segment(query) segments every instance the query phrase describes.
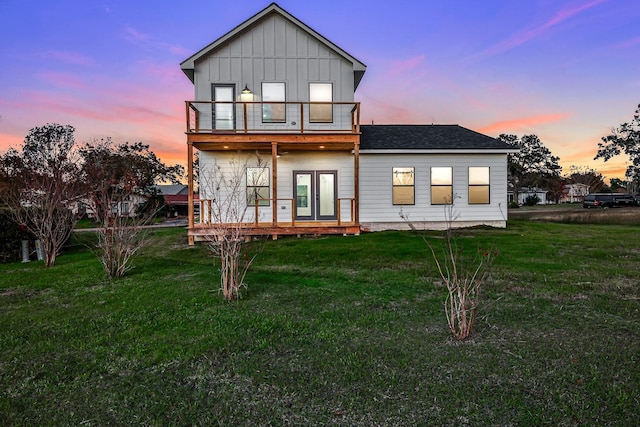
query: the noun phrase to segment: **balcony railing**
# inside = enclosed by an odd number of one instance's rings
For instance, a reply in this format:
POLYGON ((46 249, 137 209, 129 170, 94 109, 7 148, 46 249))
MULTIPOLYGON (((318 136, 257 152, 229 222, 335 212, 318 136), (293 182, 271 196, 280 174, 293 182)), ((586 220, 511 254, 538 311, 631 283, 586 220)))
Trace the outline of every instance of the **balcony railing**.
POLYGON ((258 102, 186 101, 186 133, 360 133, 360 102, 258 102))
MULTIPOLYGON (((295 199, 291 198, 270 198, 268 199, 257 199, 253 207, 247 207, 247 213, 251 212, 243 226, 250 227, 277 227, 282 226, 291 227, 295 227, 297 222, 305 222, 302 220, 297 220, 295 216, 295 199), (267 201, 270 203, 282 203, 281 210, 275 218, 271 217, 268 206, 260 206, 260 201, 267 201), (261 221, 261 211, 267 214, 265 218, 261 221)), ((354 215, 355 211, 355 198, 337 198, 336 219, 332 221, 324 221, 325 224, 329 224, 334 223, 340 226, 347 224, 354 224, 355 219, 354 215)), ((200 199, 200 225, 209 225, 214 223, 214 219, 212 214, 215 202, 210 199, 200 199)))

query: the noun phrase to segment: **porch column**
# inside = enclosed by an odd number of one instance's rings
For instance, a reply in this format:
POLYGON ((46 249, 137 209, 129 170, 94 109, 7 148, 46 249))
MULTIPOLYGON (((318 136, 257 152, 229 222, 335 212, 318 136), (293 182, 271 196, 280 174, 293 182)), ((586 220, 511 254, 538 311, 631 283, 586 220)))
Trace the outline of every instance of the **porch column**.
POLYGON ((277 158, 278 146, 277 142, 271 142, 272 172, 272 186, 273 190, 272 213, 272 224, 275 228, 277 225, 277 213, 278 215, 277 206, 277 200, 278 196, 277 189, 277 158))
POLYGON ((194 217, 193 194, 194 187, 193 176, 193 146, 191 141, 188 141, 187 146, 187 163, 188 185, 188 244, 192 246, 194 245, 194 236, 190 234, 193 229, 194 225, 194 217))
POLYGON ((354 220, 356 224, 359 224, 359 141, 354 143, 354 211, 355 209, 354 216, 354 220))

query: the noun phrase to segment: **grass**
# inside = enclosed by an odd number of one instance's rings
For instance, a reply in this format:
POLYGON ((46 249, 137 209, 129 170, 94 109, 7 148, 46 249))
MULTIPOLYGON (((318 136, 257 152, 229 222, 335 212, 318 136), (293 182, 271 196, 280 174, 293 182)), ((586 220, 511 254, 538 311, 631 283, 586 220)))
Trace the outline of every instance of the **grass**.
POLYGON ((572 204, 541 205, 529 206, 524 206, 518 209, 510 209, 509 214, 510 218, 517 219, 526 219, 531 221, 554 222, 580 224, 634 225, 640 225, 640 208, 636 207, 608 208, 601 208, 585 209, 579 204, 572 204))
POLYGON ((346 237, 288 238, 268 242, 246 279, 250 283, 241 302, 226 303, 217 291, 216 271, 204 247, 187 247, 183 229, 154 230, 151 244, 136 261, 136 267, 123 279, 108 281, 97 259, 80 244, 70 246, 51 270, 38 263, 0 265, 0 425, 203 425, 246 426, 289 425, 399 426, 412 425, 635 425, 640 414, 640 245, 637 226, 546 223, 517 220, 504 230, 478 229, 463 231, 458 238, 467 251, 492 245, 500 251, 473 339, 462 342, 451 339, 443 312, 445 290, 434 283, 435 272, 422 237, 406 232, 385 232, 346 237))

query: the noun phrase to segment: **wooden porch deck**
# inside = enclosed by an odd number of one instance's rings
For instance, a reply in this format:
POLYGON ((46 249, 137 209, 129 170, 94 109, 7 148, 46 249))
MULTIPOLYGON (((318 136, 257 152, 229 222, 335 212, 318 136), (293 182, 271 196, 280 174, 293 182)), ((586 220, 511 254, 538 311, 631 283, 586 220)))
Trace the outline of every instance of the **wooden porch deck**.
MULTIPOLYGON (((323 235, 359 235, 361 231, 360 225, 353 222, 341 222, 339 225, 337 221, 317 222, 302 222, 296 221, 294 224, 290 223, 278 222, 277 226, 270 223, 252 223, 247 225, 245 234, 251 236, 270 236, 275 240, 280 236, 295 236, 312 235, 316 236, 323 235)), ((188 229, 188 235, 196 241, 204 241, 209 236, 215 235, 218 230, 214 227, 208 224, 195 224, 193 227, 188 229)))

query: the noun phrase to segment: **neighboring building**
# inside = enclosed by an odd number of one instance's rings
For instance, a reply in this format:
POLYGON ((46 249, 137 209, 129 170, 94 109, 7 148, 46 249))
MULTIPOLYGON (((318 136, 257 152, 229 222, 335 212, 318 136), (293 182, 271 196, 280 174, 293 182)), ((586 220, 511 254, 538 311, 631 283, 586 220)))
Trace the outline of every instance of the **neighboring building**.
MULTIPOLYGON (((547 199, 547 195, 548 191, 537 187, 521 187, 518 193, 518 199, 517 203, 520 205, 524 205, 529 197, 533 196, 537 196, 538 200, 537 204, 545 204, 549 203, 547 199)), ((508 192, 508 199, 510 203, 514 201, 514 193, 511 189, 508 192)))
POLYGON ((568 184, 564 186, 564 192, 560 202, 564 203, 582 203, 584 197, 590 193, 590 186, 586 184, 578 183, 568 184))
MULTIPOLYGON (((196 100, 186 102, 188 160, 189 177, 193 176, 193 149, 199 149, 200 223, 196 225, 190 199, 189 226, 190 242, 206 234, 214 196, 207 171, 217 168, 231 174, 234 165, 247 163, 248 167, 243 178, 250 207, 244 220, 253 223, 251 233, 272 235, 287 234, 358 234, 362 231, 407 228, 400 212, 427 228, 446 227, 449 208, 455 206, 455 226, 486 224, 498 227, 507 226, 507 154, 516 151, 513 147, 487 136, 456 125, 360 125, 360 103, 354 101, 354 93, 366 70, 364 64, 273 3, 181 63, 181 68, 194 84, 196 100)), ((192 191, 195 183, 190 178, 189 187, 192 191)))
MULTIPOLYGON (((183 184, 169 184, 167 185, 154 185, 153 187, 157 194, 162 196, 165 204, 168 209, 168 215, 174 216, 187 216, 189 212, 188 206, 189 206, 188 186, 183 184)), ((197 192, 192 198, 193 202, 192 203, 196 211, 199 209, 199 200, 197 192)))

